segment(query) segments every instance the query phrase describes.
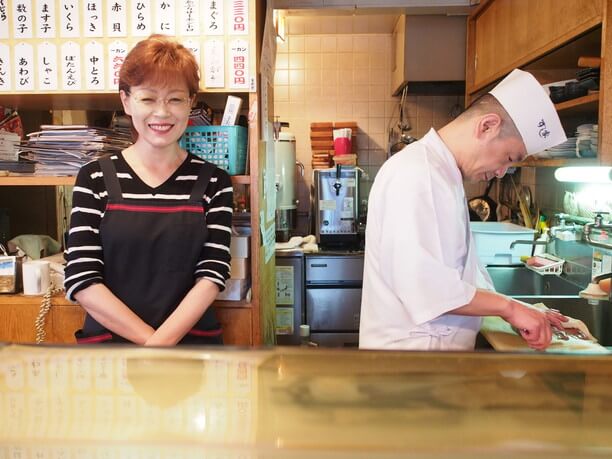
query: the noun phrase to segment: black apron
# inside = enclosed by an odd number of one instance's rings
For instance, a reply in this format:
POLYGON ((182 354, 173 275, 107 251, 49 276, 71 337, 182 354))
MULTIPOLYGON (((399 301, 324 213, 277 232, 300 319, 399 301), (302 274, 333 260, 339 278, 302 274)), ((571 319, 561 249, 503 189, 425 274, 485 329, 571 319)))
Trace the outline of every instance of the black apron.
MULTIPOLYGON (((124 200, 115 167, 109 156, 99 159, 108 195, 107 205, 100 226, 100 237, 103 251, 104 269, 104 283, 110 290, 145 322, 156 330, 177 307, 195 283, 194 273, 204 244, 208 238, 202 197, 211 177, 213 168, 203 167, 193 187, 189 200, 173 200, 169 202, 124 200)), ((223 344, 222 331, 217 321, 212 306, 178 344, 223 344)), ((87 315, 83 328, 76 333, 78 343, 119 342, 124 343, 129 341, 111 332, 87 315)))

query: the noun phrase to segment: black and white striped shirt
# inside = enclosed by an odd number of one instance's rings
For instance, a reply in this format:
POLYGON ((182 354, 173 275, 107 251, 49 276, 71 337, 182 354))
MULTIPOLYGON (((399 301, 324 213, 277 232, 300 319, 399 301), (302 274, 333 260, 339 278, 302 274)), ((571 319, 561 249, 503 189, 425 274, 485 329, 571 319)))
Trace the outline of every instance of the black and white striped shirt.
MULTIPOLYGON (((233 195, 231 180, 228 174, 211 163, 206 162, 191 154, 186 159, 166 182, 154 189, 145 184, 134 172, 120 153, 111 157, 116 170, 124 201, 136 203, 146 200, 150 202, 189 199, 191 191, 200 171, 204 167, 211 167, 215 168, 203 197, 208 235, 208 239, 202 248, 194 274, 194 279, 205 278, 218 285, 221 292, 225 287, 225 282, 230 276, 230 249, 233 195)), ((67 264, 65 270, 65 285, 67 299, 74 301, 74 294, 92 284, 104 282, 104 263, 102 246, 99 231, 106 207, 108 195, 99 162, 93 161, 80 168, 73 191, 73 203, 67 249, 65 253, 67 264)))

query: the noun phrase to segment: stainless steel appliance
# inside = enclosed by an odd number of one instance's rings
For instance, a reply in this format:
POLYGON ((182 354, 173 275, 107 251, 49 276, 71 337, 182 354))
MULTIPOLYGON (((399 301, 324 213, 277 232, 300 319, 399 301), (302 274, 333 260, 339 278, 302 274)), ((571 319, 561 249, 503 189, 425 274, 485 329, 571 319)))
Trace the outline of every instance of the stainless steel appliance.
POLYGON ((319 169, 314 171, 313 191, 313 209, 317 242, 323 247, 357 247, 359 243, 358 221, 359 199, 359 187, 360 169, 354 166, 345 166, 338 165, 333 169, 319 169))
POLYGON ((333 255, 333 254, 318 253, 305 256, 306 306, 306 322, 310 327, 310 340, 320 346, 329 347, 358 347, 358 341, 363 273, 363 253, 333 255))
MULTIPOLYGON (((296 168, 300 167, 302 177, 304 172, 304 165, 296 160, 296 147, 295 136, 288 132, 279 132, 274 144, 275 152, 275 174, 276 196, 276 211, 275 215, 276 233, 276 241, 287 242, 296 228, 297 216, 297 207, 298 201, 296 197, 296 168)), ((283 126, 289 123, 281 123, 283 126)))
POLYGON ((277 251, 275 260, 276 264, 276 339, 278 345, 300 345, 300 325, 305 324, 304 297, 304 253, 299 251, 287 252, 277 251))

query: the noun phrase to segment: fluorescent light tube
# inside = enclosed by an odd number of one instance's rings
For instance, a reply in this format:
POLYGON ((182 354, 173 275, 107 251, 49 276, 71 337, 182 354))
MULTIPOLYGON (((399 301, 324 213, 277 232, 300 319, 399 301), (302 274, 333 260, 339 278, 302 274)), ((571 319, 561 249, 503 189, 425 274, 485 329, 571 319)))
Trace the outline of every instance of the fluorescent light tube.
POLYGON ((593 183, 612 183, 612 167, 562 167, 555 170, 554 175, 556 180, 562 182, 593 183))

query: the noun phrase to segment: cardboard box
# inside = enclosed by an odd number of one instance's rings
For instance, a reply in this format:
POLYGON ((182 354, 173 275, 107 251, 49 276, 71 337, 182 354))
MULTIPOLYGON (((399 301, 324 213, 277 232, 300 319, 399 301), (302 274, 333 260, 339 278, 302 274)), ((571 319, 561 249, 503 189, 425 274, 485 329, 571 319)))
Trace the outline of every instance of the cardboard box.
POLYGON ((216 299, 218 300, 235 301, 239 301, 245 298, 248 289, 249 283, 247 279, 228 279, 226 282, 226 287, 224 291, 219 293, 216 299))
POLYGON ((250 272, 250 258, 232 258, 231 263, 231 279, 248 279, 250 272))
POLYGON ((248 258, 250 254, 250 236, 242 235, 240 236, 232 235, 231 240, 230 249, 230 253, 232 258, 248 258))
POLYGON ((525 241, 534 241, 535 230, 520 226, 515 224, 502 222, 470 222, 470 226, 474 237, 478 256, 483 265, 500 265, 521 264, 520 256, 530 256, 534 245, 526 244, 517 244, 512 248, 510 247, 514 241, 520 240, 525 241))

